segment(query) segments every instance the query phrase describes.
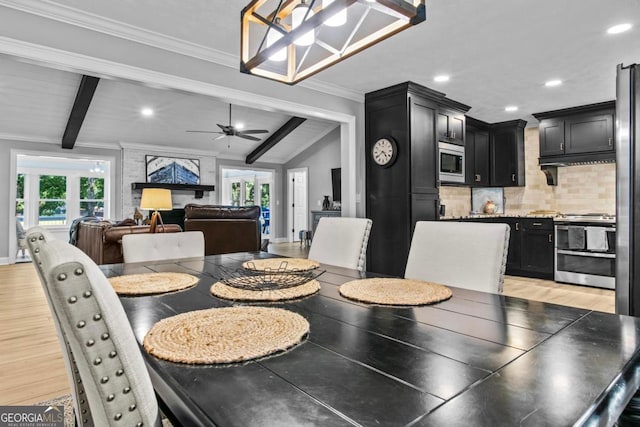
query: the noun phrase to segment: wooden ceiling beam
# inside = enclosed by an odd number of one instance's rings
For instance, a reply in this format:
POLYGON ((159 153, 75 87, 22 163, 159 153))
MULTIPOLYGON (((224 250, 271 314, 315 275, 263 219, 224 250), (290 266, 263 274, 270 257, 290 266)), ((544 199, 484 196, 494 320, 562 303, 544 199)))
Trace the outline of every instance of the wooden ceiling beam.
POLYGON ((82 125, 91 102, 97 86, 100 79, 92 76, 83 75, 78 90, 62 139, 62 148, 73 149, 82 125))
POLYGON ((261 144, 246 157, 246 164, 252 164, 274 146, 306 120, 307 119, 295 116, 290 119, 261 144))

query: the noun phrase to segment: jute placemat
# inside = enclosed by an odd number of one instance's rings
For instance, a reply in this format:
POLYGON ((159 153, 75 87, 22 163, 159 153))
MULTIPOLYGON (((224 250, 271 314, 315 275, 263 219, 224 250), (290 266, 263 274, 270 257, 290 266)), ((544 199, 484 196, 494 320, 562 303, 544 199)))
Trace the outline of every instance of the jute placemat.
POLYGON ((317 261, 301 258, 272 258, 268 259, 260 259, 244 262, 241 266, 247 270, 260 271, 305 271, 315 269, 319 267, 319 263, 317 261))
POLYGON ((109 278, 109 280, 116 293, 122 295, 145 295, 169 292, 181 290, 194 286, 198 282, 198 278, 192 275, 184 273, 166 272, 160 272, 156 273, 148 273, 127 275, 109 278))
MULTIPOLYGON (((301 298, 315 293, 319 291, 320 285, 317 280, 312 280, 308 282, 298 286, 281 289, 254 290, 246 289, 230 286, 221 282, 217 282, 211 286, 210 290, 213 295, 220 298, 238 301, 280 301, 301 298)), ((240 278, 232 280, 242 280, 240 278)))
POLYGON ((339 291, 342 296, 358 301, 377 304, 390 305, 420 305, 429 304, 445 300, 451 297, 452 293, 450 289, 441 285, 429 282, 405 279, 381 278, 372 278, 350 281, 340 286, 339 291))
POLYGON ((262 357, 286 350, 302 341, 309 331, 309 323, 301 315, 279 308, 255 307, 226 307, 194 311, 173 316, 157 322, 146 335, 143 342, 145 350, 156 357, 174 362, 194 364, 216 364, 240 362, 262 357))

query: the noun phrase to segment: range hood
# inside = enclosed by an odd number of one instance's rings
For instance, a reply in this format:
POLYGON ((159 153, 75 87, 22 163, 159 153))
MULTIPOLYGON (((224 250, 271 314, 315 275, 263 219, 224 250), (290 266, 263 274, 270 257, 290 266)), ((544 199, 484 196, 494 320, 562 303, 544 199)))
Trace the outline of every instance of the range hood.
POLYGON ((589 165, 600 164, 615 163, 615 153, 613 153, 614 157, 612 159, 610 153, 602 153, 598 154, 591 153, 587 154, 566 156, 562 156, 539 158, 539 164, 542 172, 546 175, 547 185, 558 186, 557 169, 559 167, 564 167, 580 165, 589 165))

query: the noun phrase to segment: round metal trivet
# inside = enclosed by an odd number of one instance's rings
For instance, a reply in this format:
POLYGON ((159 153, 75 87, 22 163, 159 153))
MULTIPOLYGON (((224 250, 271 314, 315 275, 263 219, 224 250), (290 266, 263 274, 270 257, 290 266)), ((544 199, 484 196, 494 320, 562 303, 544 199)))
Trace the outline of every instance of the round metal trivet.
POLYGON ((143 344, 146 351, 159 358, 175 362, 194 364, 222 364, 246 361, 274 354, 288 349, 301 342, 309 332, 309 323, 301 315, 279 308, 255 307, 229 307, 195 311, 181 314, 161 320, 152 327, 145 337, 143 344))
POLYGON ((447 299, 451 297, 452 293, 450 289, 441 285, 429 282, 405 279, 381 278, 372 278, 350 281, 340 286, 339 291, 342 296, 354 300, 362 302, 386 305, 422 305, 436 303, 447 299))

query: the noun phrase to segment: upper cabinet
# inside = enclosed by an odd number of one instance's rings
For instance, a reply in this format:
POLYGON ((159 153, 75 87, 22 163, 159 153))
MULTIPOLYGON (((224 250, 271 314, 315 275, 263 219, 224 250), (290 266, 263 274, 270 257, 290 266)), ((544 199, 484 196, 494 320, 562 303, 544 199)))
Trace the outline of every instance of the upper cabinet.
POLYGON ((540 163, 574 163, 615 160, 614 128, 615 102, 612 101, 578 107, 533 114, 540 122, 540 163))
POLYGON ((470 108, 467 106, 463 106, 467 109, 458 110, 441 106, 438 110, 437 123, 438 140, 441 141, 459 145, 465 145, 465 117, 464 113, 470 108))
POLYGON ((517 120, 491 124, 467 117, 465 155, 467 184, 472 186, 487 187, 491 186, 496 187, 525 186, 524 139, 524 129, 526 122, 522 120, 517 120))

